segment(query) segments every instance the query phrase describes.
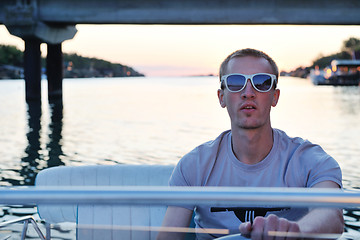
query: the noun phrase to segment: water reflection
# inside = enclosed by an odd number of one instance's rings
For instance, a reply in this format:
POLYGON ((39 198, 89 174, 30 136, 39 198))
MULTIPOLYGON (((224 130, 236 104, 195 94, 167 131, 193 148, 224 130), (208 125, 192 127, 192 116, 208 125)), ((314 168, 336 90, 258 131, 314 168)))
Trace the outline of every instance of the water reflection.
POLYGON ((40 155, 41 151, 40 135, 41 127, 41 118, 42 114, 41 103, 42 102, 35 101, 27 103, 28 125, 28 132, 26 136, 28 143, 28 145, 25 150, 25 156, 21 160, 21 166, 20 175, 24 177, 24 184, 29 185, 34 185, 34 177, 36 173, 37 166, 42 156, 40 155))
POLYGON ((345 230, 346 232, 350 232, 352 230, 356 231, 357 233, 357 235, 359 235, 360 227, 359 225, 360 211, 359 209, 347 209, 345 210, 344 211, 345 226, 345 230))
POLYGON ((337 98, 336 102, 340 105, 340 109, 343 114, 352 115, 360 115, 360 88, 356 86, 351 86, 353 87, 335 87, 334 90, 335 94, 333 95, 337 98))
MULTIPOLYGON (((63 153, 61 145, 63 121, 63 106, 62 101, 55 101, 49 104, 50 121, 48 128, 49 131, 48 136, 48 141, 46 145, 42 145, 43 138, 42 138, 41 134, 44 129, 42 129, 42 113, 41 102, 27 102, 28 127, 28 131, 26 135, 28 144, 25 150, 25 154, 23 158, 21 158, 21 169, 19 173, 23 177, 24 181, 15 180, 10 184, 15 185, 34 185, 37 172, 45 168, 55 166, 64 165, 60 158, 63 153)), ((8 179, 9 183, 12 180, 8 179)))
POLYGON ((64 155, 61 142, 62 140, 63 116, 63 105, 62 100, 55 100, 57 101, 52 101, 49 106, 50 108, 50 118, 51 120, 49 124, 49 141, 46 147, 48 151, 49 156, 48 157, 47 163, 47 167, 50 167, 64 165, 64 163, 62 162, 60 157, 64 155))

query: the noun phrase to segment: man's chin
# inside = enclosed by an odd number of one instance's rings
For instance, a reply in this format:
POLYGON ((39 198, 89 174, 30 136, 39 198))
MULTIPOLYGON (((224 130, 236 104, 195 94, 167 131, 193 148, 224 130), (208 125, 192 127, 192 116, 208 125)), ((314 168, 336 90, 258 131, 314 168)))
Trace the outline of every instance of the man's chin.
POLYGON ((243 126, 242 129, 247 130, 254 130, 259 129, 259 126, 243 126))
POLYGON ((247 123, 249 124, 241 124, 240 123, 239 128, 246 130, 253 130, 258 129, 262 126, 259 124, 253 124, 247 123))

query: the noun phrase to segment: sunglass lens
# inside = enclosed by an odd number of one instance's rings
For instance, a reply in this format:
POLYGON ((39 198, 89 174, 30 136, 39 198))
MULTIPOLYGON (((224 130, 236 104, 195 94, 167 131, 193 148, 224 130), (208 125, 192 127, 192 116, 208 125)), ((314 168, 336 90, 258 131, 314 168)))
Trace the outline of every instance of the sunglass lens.
POLYGON ((270 90, 272 81, 271 76, 263 74, 259 74, 261 75, 255 75, 253 78, 253 82, 256 88, 261 91, 266 91, 270 90))
POLYGON ((227 77, 227 85, 230 91, 239 91, 243 88, 246 81, 245 77, 241 75, 231 75, 227 77))

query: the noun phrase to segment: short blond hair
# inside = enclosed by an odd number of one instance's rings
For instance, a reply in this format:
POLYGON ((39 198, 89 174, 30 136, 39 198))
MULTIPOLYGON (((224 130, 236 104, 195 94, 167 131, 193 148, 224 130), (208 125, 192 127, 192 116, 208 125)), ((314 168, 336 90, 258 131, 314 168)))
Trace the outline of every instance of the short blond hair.
POLYGON ((254 57, 263 58, 268 61, 272 69, 273 73, 277 78, 278 80, 279 76, 279 71, 277 65, 273 59, 270 56, 263 52, 259 50, 248 48, 247 48, 245 49, 238 50, 232 53, 224 60, 220 66, 219 74, 220 82, 222 77, 222 76, 227 74, 226 73, 227 67, 230 60, 237 57, 245 57, 250 56, 254 57))

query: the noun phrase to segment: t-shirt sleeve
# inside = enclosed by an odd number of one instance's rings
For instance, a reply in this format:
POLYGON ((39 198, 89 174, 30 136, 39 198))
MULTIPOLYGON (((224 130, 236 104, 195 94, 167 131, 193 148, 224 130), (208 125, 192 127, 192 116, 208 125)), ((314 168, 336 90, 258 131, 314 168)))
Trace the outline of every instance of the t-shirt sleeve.
MULTIPOLYGON (((169 182, 169 186, 174 186, 178 187, 185 186, 195 186, 191 183, 192 181, 191 176, 194 176, 195 173, 193 171, 196 169, 193 167, 189 167, 190 164, 191 166, 191 161, 194 156, 193 157, 195 149, 193 151, 185 155, 179 162, 175 168, 170 178, 169 182)), ((177 205, 175 206, 182 207, 183 207, 190 210, 194 210, 195 205, 192 205, 188 204, 186 205, 177 205)))
POLYGON ((303 157, 303 160, 308 162, 307 166, 309 166, 307 179, 306 187, 312 187, 317 184, 324 181, 330 181, 334 182, 338 184, 341 189, 342 187, 342 174, 341 169, 339 165, 336 160, 326 153, 320 146, 311 144, 309 147, 311 150, 306 152, 303 157))
POLYGON ((338 184, 341 189, 342 187, 342 173, 340 167, 336 161, 332 157, 328 156, 320 160, 310 172, 309 180, 308 183, 308 187, 312 187, 318 183, 325 181, 332 181, 338 184))
POLYGON ((187 154, 182 158, 174 169, 169 181, 169 186, 194 186, 192 177, 193 177, 195 173, 194 172, 195 168, 190 166, 193 158, 194 158, 194 153, 195 149, 193 151, 187 154))
POLYGON ((227 147, 225 142, 222 146, 223 139, 227 139, 226 138, 231 131, 226 131, 222 133, 214 140, 206 142, 200 145, 185 155, 179 162, 175 168, 171 177, 169 181, 169 186, 206 186, 206 179, 212 174, 212 170, 216 161, 218 157, 221 146, 227 147))

